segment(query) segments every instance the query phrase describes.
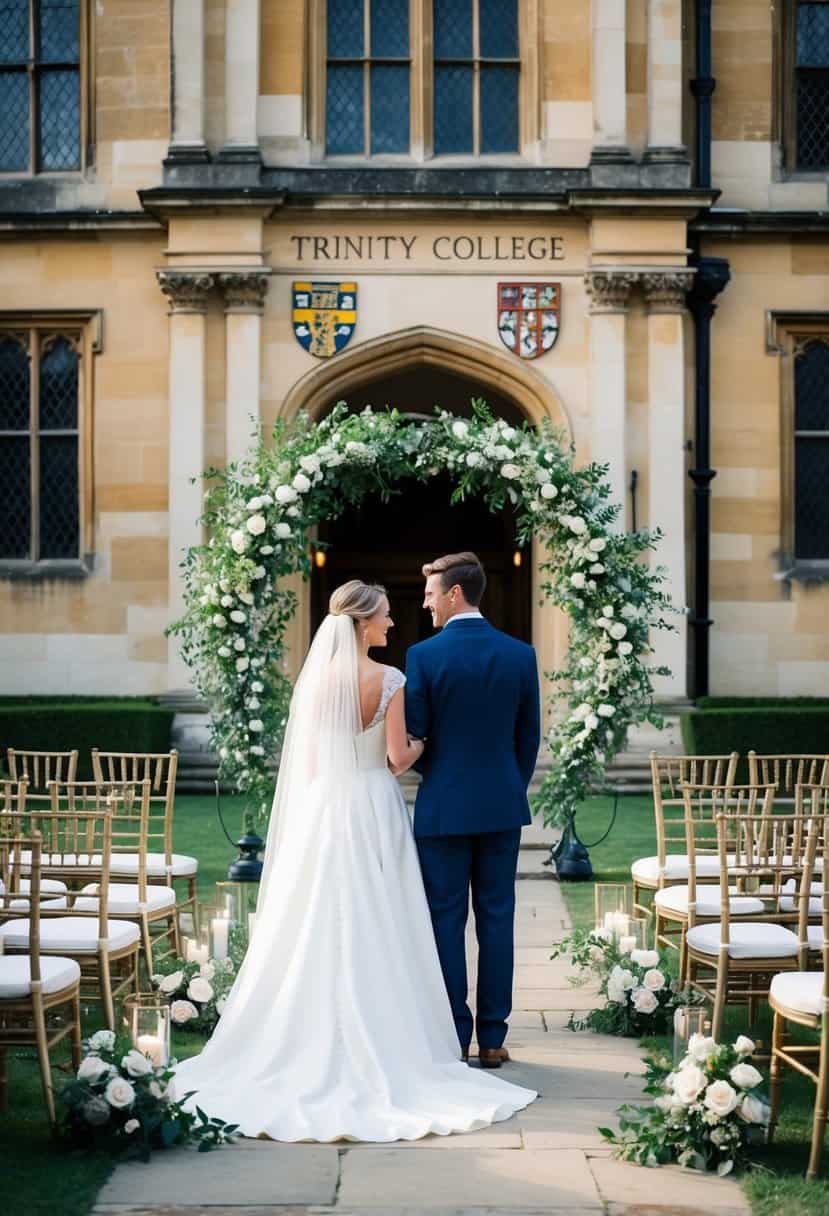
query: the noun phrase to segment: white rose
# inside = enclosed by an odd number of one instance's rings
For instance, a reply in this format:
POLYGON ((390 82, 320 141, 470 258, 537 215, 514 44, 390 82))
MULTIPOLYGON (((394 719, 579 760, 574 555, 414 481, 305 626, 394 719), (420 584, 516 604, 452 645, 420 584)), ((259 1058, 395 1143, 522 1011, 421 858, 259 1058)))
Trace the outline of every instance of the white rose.
POLYGON ((734 1085, 741 1089, 747 1090, 752 1089, 759 1085, 762 1081, 762 1074, 752 1065, 745 1062, 740 1062, 731 1069, 729 1076, 734 1085))
POLYGON ((267 573, 266 567, 260 565, 255 567, 251 577, 255 580, 261 579, 265 577, 267 573))
POLYGON ((299 463, 301 467, 307 474, 314 475, 320 472, 321 464, 319 457, 314 455, 309 455, 301 457, 299 463))
POLYGON ((587 715, 584 721, 585 730, 591 731, 596 730, 599 724, 599 718, 593 713, 587 715))
POLYGON ((452 425, 452 431, 455 437, 459 439, 465 438, 468 433, 469 428, 467 423, 461 420, 457 420, 452 425))
POLYGON ((231 656, 232 652, 230 648, 225 645, 219 647, 217 652, 220 657, 227 658, 231 656))
POLYGON ((114 1077, 109 1082, 104 1092, 104 1096, 109 1104, 116 1109, 122 1109, 132 1105, 135 1099, 135 1091, 131 1083, 122 1077, 114 1077))
POLYGON ((571 575, 570 580, 571 585, 576 589, 580 590, 584 589, 586 581, 585 575, 579 571, 571 575))
POLYGON ((636 979, 633 973, 629 969, 625 968, 620 970, 620 981, 624 990, 629 991, 636 987, 636 979))
POLYGON ((231 607, 234 601, 232 596, 228 595, 224 595, 221 599, 221 605, 224 607, 231 607))
POLYGON ((290 525, 284 522, 279 522, 275 527, 276 535, 281 539, 288 539, 292 534, 292 530, 290 525))
POLYGON ((309 479, 305 474, 300 472, 296 474, 292 482, 293 488, 301 494, 306 493, 311 487, 311 483, 309 479))
POLYGON ((170 1009, 170 1014, 172 1021, 178 1025, 182 1025, 194 1018, 198 1017, 198 1011, 194 1005, 188 1000, 177 1000, 172 1003, 170 1009))
POLYGON ((282 504, 289 504, 295 502, 298 496, 296 490, 290 486, 286 485, 279 485, 275 491, 275 497, 277 501, 282 504))
POLYGON ((150 1082, 148 1089, 151 1095, 158 1100, 161 1100, 164 1096, 167 1088, 157 1081, 154 1080, 150 1082))
POLYGON ((130 1135, 140 1127, 139 1119, 131 1118, 124 1125, 124 1133, 130 1135))
POLYGON ((131 1077, 138 1077, 146 1075, 154 1071, 154 1067, 152 1061, 145 1055, 137 1049, 133 1049, 123 1057, 121 1062, 122 1066, 131 1077))
POLYGON ((558 491, 556 486, 550 482, 542 484, 540 492, 542 499, 551 500, 556 498, 558 494, 558 491))
POLYGON ((187 996, 193 1001, 201 1003, 205 1003, 212 999, 214 992, 213 988, 207 979, 201 976, 195 976, 191 981, 187 990, 187 996))
POLYGON ((232 622, 239 624, 245 623, 246 619, 246 615, 243 611, 236 609, 229 614, 232 622))
POLYGON ((512 453, 510 448, 504 445, 497 445, 494 449, 494 455, 498 460, 503 461, 508 460, 512 453))
POLYGON ((266 522, 264 516, 257 514, 250 517, 247 521, 247 529, 252 535, 257 536, 262 534, 266 528, 266 522))
POLYGON ((745 1094, 738 1107, 738 1114, 745 1122, 753 1124, 764 1124, 768 1122, 769 1114, 769 1109, 767 1105, 754 1095, 745 1094))
POLYGON ((89 1039, 89 1050, 96 1051, 106 1050, 110 1051, 114 1048, 116 1036, 114 1032, 107 1029, 96 1031, 89 1039))
POLYGON ((607 540, 601 537, 597 537, 591 539, 588 543, 588 548, 593 552, 597 553, 603 551, 607 545, 607 540))
POLYGON ((608 982, 606 993, 608 1000, 617 1003, 622 1003, 625 995, 625 991, 619 980, 615 980, 611 978, 608 982))
POLYGON ((702 1070, 695 1065, 688 1065, 677 1072, 674 1078, 673 1091, 679 1101, 686 1106, 694 1102, 706 1087, 706 1077, 702 1070))
POLYGON ((248 511, 256 511, 260 510, 263 504, 263 500, 261 496, 251 498, 247 503, 246 507, 248 511))
POLYGON ((619 641, 624 638, 627 632, 627 627, 620 622, 616 622, 610 626, 609 633, 612 639, 619 641))
POLYGON ((260 745, 252 745, 249 750, 252 755, 259 756, 264 756, 265 752, 264 748, 260 745))
POLYGON ((236 670, 239 674, 245 672, 249 666, 249 659, 247 655, 236 659, 236 670))
POLYGON ((613 605, 605 605, 602 609, 602 616, 606 618, 612 618, 614 615, 614 609, 613 605))
POLYGON ((219 628, 223 628, 227 626, 227 621, 225 617, 221 614, 215 614, 212 618, 212 623, 215 627, 219 628))
POLYGON ((571 716, 571 720, 578 721, 583 721, 592 711, 592 706, 588 702, 583 702, 574 710, 571 716))
POLYGON ((238 554, 243 554, 247 548, 248 540, 245 534, 242 530, 236 530, 231 534, 230 541, 232 549, 238 554))
POLYGON ((470 467, 476 467, 481 464, 482 458, 478 452, 472 451, 466 454, 466 464, 470 467))
POLYGON ((582 518, 577 516, 569 516, 567 519, 567 525, 574 534, 579 535, 583 534, 587 529, 586 521, 582 518))
MULTIPOLYGON (((273 554, 274 550, 273 546, 269 545, 260 546, 259 552, 261 556, 266 556, 273 554)), ((240 592, 240 598, 246 603, 253 604, 253 597, 251 594, 250 599, 246 599, 244 594, 240 592)))
POLYGON ((658 966, 659 960, 659 953, 655 950, 633 950, 631 957, 632 961, 644 969, 649 969, 658 966))
POLYGON ((235 651, 240 652, 245 650, 246 644, 244 638, 237 638, 234 642, 234 647, 235 651))
POLYGON ((738 1055, 745 1056, 753 1055, 756 1049, 756 1044, 752 1039, 744 1035, 739 1035, 734 1044, 734 1049, 738 1055))
POLYGON ((597 712, 600 717, 608 718, 613 716, 615 713, 615 706, 606 703, 598 705, 597 712))
POLYGON ((706 1063, 710 1058, 716 1049, 716 1043, 712 1036, 703 1036, 696 1033, 691 1035, 688 1044, 688 1054, 696 1061, 702 1063, 706 1063))
POLYGON ((605 572, 605 566, 601 563, 594 563, 590 566, 589 571, 592 574, 601 574, 605 572))
POLYGON ((200 964, 199 975, 208 980, 211 980, 215 974, 215 967, 213 962, 208 961, 200 964))
POLYGON ((657 1009, 659 1004, 658 999, 652 990, 645 987, 641 987, 635 991, 632 998, 634 1007, 639 1013, 648 1014, 652 1013, 657 1009))
POLYGON ((625 641, 621 641, 618 647, 618 654, 625 656, 629 655, 633 652, 633 647, 632 643, 625 641))
POLYGON ((666 981, 663 972, 657 969, 648 969, 643 978, 643 986, 653 992, 661 991, 665 986, 666 981))
POLYGON ((255 733, 263 732, 264 727, 262 720, 254 719, 248 722, 248 730, 255 733))
POLYGON ((174 992, 180 987, 184 977, 182 970, 178 970, 163 977, 158 984, 160 991, 167 994, 174 992))
POLYGON ((723 1080, 719 1080, 709 1085, 704 1098, 705 1106, 720 1117, 725 1117, 735 1109, 738 1099, 738 1095, 729 1083, 723 1080))
POLYGON ((78 1079, 93 1082, 99 1080, 104 1076, 109 1075, 112 1071, 112 1067, 101 1059, 96 1055, 88 1055, 83 1060, 77 1074, 78 1079))
POLYGON ((264 684, 260 681, 257 680, 252 682, 251 687, 251 691, 255 693, 260 693, 264 691, 264 684))
POLYGON ((501 467, 500 473, 505 479, 514 480, 520 477, 520 470, 515 464, 507 463, 501 467))

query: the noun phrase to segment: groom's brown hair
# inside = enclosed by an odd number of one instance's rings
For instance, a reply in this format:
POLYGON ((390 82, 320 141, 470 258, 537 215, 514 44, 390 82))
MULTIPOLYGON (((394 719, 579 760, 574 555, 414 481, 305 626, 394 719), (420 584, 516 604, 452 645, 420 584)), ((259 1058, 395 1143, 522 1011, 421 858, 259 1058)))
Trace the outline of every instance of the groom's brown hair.
POLYGON ((427 578, 433 574, 440 574, 441 587, 444 593, 448 592, 452 586, 459 585, 468 604, 477 608, 481 601, 486 587, 486 577, 484 569, 477 555, 469 551, 440 557, 422 567, 422 574, 427 578))

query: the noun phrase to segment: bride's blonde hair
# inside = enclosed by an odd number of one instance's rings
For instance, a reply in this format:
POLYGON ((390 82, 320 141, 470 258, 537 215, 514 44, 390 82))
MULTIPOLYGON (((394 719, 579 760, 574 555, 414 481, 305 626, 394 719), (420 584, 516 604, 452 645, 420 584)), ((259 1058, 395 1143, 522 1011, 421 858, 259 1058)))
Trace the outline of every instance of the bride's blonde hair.
POLYGON ((356 579, 339 586, 332 594, 329 603, 329 613, 334 616, 347 615, 355 621, 370 619, 376 613, 386 592, 385 588, 376 584, 368 584, 356 579))

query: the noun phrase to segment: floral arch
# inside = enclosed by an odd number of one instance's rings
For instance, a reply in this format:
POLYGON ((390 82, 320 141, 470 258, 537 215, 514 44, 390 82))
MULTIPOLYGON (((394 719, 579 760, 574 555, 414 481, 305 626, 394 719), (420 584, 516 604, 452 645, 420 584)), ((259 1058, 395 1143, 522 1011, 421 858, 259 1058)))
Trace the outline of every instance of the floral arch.
POLYGON ((387 499, 407 479, 424 479, 446 470, 454 481, 453 502, 475 494, 495 513, 509 500, 515 506, 519 547, 536 538, 543 553, 541 594, 569 615, 568 653, 563 668, 552 674, 556 685, 546 742, 552 761, 534 808, 550 823, 567 821, 624 741, 628 727, 652 714, 651 674, 663 673, 647 664, 649 628, 670 628, 663 616, 670 606, 660 587, 663 575, 641 559, 658 537, 647 532, 623 533, 613 526, 621 508, 609 502, 603 466, 574 467, 572 450, 548 422, 517 428, 495 419, 479 400, 470 420, 441 412, 428 422, 416 422, 394 411, 350 413, 343 402, 316 424, 305 414, 275 428, 272 445, 259 441, 240 464, 207 473, 215 482, 207 492, 204 522, 211 540, 189 551, 185 562, 186 614, 171 629, 181 637, 183 655, 212 711, 212 732, 224 776, 249 795, 250 810, 266 816, 273 792, 273 766, 286 721, 291 688, 285 673, 285 630, 296 609, 296 595, 284 585, 288 575, 312 570, 308 530, 373 494, 387 499))

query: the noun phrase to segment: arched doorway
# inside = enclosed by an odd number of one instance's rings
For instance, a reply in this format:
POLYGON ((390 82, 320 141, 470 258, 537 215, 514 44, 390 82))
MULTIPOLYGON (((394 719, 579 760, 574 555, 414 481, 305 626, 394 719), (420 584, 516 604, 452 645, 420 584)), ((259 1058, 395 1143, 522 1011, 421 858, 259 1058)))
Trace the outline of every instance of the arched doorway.
MULTIPOLYGON (((433 634, 430 616, 422 608, 423 582, 421 566, 441 554, 471 548, 483 561, 489 581, 482 609, 495 626, 526 641, 532 641, 532 586, 531 553, 516 550, 514 513, 508 508, 496 516, 475 499, 450 506, 452 483, 447 475, 438 475, 426 484, 402 482, 389 502, 370 500, 319 529, 319 539, 329 545, 324 566, 313 569, 311 603, 312 629, 324 616, 332 589, 351 578, 382 582, 387 588, 396 625, 382 660, 402 668, 408 646, 433 634)), ((349 408, 394 406, 404 413, 432 415, 436 404, 462 416, 471 414, 471 398, 484 397, 493 412, 517 425, 523 417, 513 402, 486 386, 435 366, 421 365, 373 380, 349 392, 349 408)))

